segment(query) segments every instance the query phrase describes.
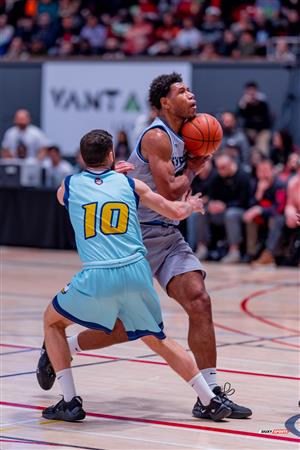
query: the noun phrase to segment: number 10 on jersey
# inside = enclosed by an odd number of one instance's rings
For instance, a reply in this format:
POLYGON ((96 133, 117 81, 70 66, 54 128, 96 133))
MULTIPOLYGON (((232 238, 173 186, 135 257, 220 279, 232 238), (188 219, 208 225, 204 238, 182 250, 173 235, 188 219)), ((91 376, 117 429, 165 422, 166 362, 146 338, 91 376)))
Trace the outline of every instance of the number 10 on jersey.
POLYGON ((120 202, 110 202, 103 204, 99 215, 100 221, 99 225, 97 225, 98 219, 97 215, 98 203, 94 202, 81 206, 84 210, 84 233, 85 239, 87 239, 95 237, 97 233, 97 226, 99 226, 101 233, 105 235, 118 234, 122 234, 126 233, 128 227, 129 213, 129 208, 127 204, 120 202))

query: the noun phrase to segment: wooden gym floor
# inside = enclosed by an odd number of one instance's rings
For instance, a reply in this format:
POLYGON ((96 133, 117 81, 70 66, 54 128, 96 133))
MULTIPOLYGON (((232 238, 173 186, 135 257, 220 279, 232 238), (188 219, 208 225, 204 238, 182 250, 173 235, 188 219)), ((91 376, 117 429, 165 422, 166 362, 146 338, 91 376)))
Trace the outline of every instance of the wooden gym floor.
MULTIPOLYGON (((218 375, 220 383, 230 381, 236 390, 234 400, 253 409, 253 417, 247 420, 226 420, 221 423, 196 419, 191 416, 191 410, 196 398, 193 391, 154 354, 140 342, 128 343, 105 349, 78 354, 73 359, 74 375, 78 392, 83 398, 88 417, 81 423, 68 423, 41 419, 41 408, 57 402, 58 386, 47 392, 41 390, 36 382, 35 370, 43 337, 42 324, 43 311, 54 294, 65 285, 80 267, 77 255, 73 252, 24 249, 6 247, 1 249, 1 380, 2 434, 0 448, 17 450, 36 449, 122 449, 126 450, 137 449, 159 450, 176 449, 203 449, 207 450, 226 449, 298 449, 300 441, 299 406, 299 290, 300 282, 299 269, 283 268, 266 268, 254 269, 246 265, 206 264, 208 275, 206 283, 212 298, 218 347, 218 375)), ((158 288, 161 299, 167 333, 186 346, 187 320, 180 307, 158 288)), ((81 327, 73 327, 68 334, 72 334, 81 327)))

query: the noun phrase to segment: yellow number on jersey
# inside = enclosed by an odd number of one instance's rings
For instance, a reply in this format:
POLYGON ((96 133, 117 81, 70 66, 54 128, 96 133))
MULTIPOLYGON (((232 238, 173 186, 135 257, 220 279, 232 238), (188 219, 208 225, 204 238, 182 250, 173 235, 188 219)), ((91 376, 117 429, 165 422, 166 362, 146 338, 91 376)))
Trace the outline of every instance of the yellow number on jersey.
POLYGON ((84 221, 84 231, 85 239, 88 239, 93 237, 96 236, 96 219, 97 203, 92 203, 84 205, 81 207, 85 210, 84 221))
MULTIPOLYGON (((102 206, 100 214, 100 229, 102 233, 106 235, 113 234, 122 234, 126 233, 128 225, 129 215, 129 208, 127 204, 119 202, 108 202, 102 206)), ((85 210, 84 219, 84 231, 85 239, 92 238, 96 236, 96 216, 97 208, 98 204, 96 202, 88 204, 81 206, 85 210)))
POLYGON ((124 203, 114 202, 110 202, 103 205, 100 216, 100 228, 102 233, 107 235, 110 234, 122 234, 126 233, 128 225, 129 213, 129 209, 128 205, 124 203))

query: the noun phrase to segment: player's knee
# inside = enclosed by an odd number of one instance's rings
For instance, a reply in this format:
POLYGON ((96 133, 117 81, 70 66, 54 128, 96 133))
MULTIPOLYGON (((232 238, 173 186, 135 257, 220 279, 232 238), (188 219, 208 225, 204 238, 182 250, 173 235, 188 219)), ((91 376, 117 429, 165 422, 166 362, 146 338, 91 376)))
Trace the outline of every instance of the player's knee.
POLYGON ((206 319, 211 316, 211 302, 210 297, 205 289, 204 289, 199 292, 198 292, 191 298, 190 299, 187 309, 188 314, 190 319, 193 320, 197 320, 202 318, 202 320, 204 316, 206 319))

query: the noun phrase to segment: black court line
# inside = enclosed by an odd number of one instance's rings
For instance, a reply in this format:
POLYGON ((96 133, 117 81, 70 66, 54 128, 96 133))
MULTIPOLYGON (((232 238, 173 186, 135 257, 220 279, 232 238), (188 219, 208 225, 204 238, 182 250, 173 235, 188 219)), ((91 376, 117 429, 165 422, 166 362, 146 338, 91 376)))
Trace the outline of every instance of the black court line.
MULTIPOLYGON (((93 363, 89 363, 77 365, 72 366, 72 369, 82 367, 100 365, 114 363, 122 361, 124 361, 124 359, 115 359, 113 360, 104 361, 93 363)), ((26 372, 21 372, 3 375, 0 376, 0 380, 2 378, 6 378, 19 376, 24 375, 34 374, 37 372, 35 371, 30 371, 26 372)))
POLYGON ((0 353, 0 356, 9 355, 23 353, 36 351, 36 349, 26 349, 24 350, 13 351, 11 352, 0 353))
POLYGON ((229 343, 219 344, 218 347, 223 347, 233 345, 240 345, 252 343, 267 341, 271 341, 274 339, 282 339, 280 340, 288 339, 296 337, 299 337, 299 334, 294 334, 292 335, 286 336, 270 337, 253 339, 246 341, 242 341, 233 343, 229 343))
POLYGON ((5 439, 11 440, 12 442, 17 441, 20 443, 27 444, 33 444, 46 445, 62 447, 74 448, 78 449, 87 450, 105 450, 104 448, 80 446, 76 445, 59 443, 55 442, 38 440, 29 439, 10 436, 2 436, 1 434, 0 438, 5 439))

